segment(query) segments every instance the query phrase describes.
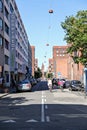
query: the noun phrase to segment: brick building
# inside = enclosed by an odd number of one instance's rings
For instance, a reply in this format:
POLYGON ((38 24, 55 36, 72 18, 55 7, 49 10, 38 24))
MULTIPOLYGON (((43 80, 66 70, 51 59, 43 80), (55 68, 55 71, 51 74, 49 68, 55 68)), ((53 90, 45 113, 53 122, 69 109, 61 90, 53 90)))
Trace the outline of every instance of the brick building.
POLYGON ((77 64, 75 64, 73 60, 69 55, 68 60, 68 71, 69 69, 68 74, 68 78, 71 80, 75 79, 80 80, 82 80, 83 76, 83 71, 84 67, 81 63, 77 64))
POLYGON ((35 66, 35 46, 31 46, 32 54, 32 76, 34 76, 35 66))
POLYGON ((68 60, 68 55, 66 53, 67 46, 53 46, 53 64, 54 76, 57 78, 63 77, 67 78, 68 76, 68 68, 67 64, 68 60))
MULTIPOLYGON (((66 53, 66 48, 67 50, 68 46, 53 46, 53 65, 54 77, 59 78, 60 77, 64 77, 71 80, 75 79, 80 80, 82 80, 83 76, 83 72, 84 66, 80 63, 78 64, 74 63, 74 62, 72 58, 69 54, 66 53)), ((78 53, 79 55, 79 52, 78 53)))

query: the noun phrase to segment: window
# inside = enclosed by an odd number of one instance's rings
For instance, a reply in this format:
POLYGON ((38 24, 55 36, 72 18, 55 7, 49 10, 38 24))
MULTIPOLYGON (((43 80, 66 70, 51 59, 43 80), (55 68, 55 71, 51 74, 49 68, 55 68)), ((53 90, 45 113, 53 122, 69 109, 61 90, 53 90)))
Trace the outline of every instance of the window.
POLYGON ((9 49, 9 43, 5 38, 5 47, 8 51, 9 49))
POLYGON ((0 19, 0 28, 2 31, 3 27, 3 22, 1 18, 0 19))
POLYGON ((9 4, 9 0, 6 0, 7 4, 9 4))
POLYGON ((3 39, 1 35, 0 37, 0 45, 1 47, 3 43, 3 39))
POLYGON ((6 8, 5 9, 5 15, 8 20, 9 14, 6 8))
POLYGON ((9 28, 5 22, 5 31, 9 36, 9 28))
POLYGON ((9 57, 5 55, 5 64, 9 65, 9 57))
POLYGON ((3 4, 1 0, 0 1, 0 12, 3 12, 3 4))
POLYGON ((13 8, 11 4, 10 5, 10 10, 12 14, 13 12, 13 8))

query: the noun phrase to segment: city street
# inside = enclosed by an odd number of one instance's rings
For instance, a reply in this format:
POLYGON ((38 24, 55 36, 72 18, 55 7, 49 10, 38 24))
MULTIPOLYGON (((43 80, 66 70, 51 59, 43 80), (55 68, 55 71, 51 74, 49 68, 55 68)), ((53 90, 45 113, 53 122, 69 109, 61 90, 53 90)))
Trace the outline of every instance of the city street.
POLYGON ((5 96, 0 99, 0 130, 44 130, 68 130, 87 130, 87 98, 85 98, 83 93, 74 91, 72 92, 67 89, 64 89, 63 93, 60 89, 54 88, 52 92, 49 91, 47 86, 47 82, 46 81, 42 81, 32 88, 32 92, 28 92, 12 93, 5 96))

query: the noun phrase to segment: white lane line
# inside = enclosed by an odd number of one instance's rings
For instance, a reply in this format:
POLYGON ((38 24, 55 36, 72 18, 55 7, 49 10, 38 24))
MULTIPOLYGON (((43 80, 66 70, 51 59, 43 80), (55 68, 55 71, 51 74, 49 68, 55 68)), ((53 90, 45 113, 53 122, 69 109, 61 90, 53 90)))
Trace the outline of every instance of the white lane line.
POLYGON ((46 116, 46 121, 49 122, 50 122, 50 117, 48 116, 46 116))
POLYGON ((45 122, 45 118, 44 109, 44 103, 43 94, 43 90, 42 92, 42 99, 41 112, 41 122, 45 122))
POLYGON ((43 96, 42 94, 42 98, 45 97, 47 96, 43 96))
POLYGON ((45 109, 48 109, 48 107, 49 106, 45 105, 45 109))

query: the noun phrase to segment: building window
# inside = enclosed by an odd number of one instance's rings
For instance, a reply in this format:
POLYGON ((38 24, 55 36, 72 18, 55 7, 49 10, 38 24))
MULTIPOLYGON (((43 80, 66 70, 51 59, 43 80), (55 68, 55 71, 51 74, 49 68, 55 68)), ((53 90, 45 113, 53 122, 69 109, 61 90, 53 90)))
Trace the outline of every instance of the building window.
POLYGON ((5 55, 5 64, 9 65, 9 57, 5 55))
POLYGON ((0 28, 2 31, 3 27, 3 22, 1 18, 0 19, 0 28))
POLYGON ((5 9, 5 15, 7 19, 9 18, 9 14, 6 8, 5 9))
POLYGON ((1 47, 3 43, 3 39, 1 35, 0 37, 0 45, 1 47))
POLYGON ((56 53, 60 52, 58 51, 57 49, 56 53))
POLYGON ((9 43, 5 38, 5 47, 8 51, 9 49, 9 43))
POLYGON ((13 13, 13 8, 11 4, 10 5, 10 12, 13 13))
POLYGON ((2 0, 0 0, 0 12, 3 12, 3 5, 2 0))
POLYGON ((6 0, 6 3, 9 4, 9 0, 6 0))
POLYGON ((9 36, 9 28, 5 22, 5 31, 9 36))

